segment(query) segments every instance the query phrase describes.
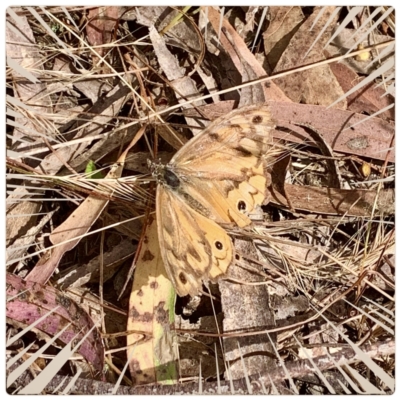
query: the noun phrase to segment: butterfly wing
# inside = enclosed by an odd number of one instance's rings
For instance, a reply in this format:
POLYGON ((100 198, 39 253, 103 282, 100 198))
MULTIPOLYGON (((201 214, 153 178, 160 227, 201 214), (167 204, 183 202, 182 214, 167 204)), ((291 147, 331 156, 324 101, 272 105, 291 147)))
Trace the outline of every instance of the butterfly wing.
POLYGON ((163 185, 159 184, 157 190, 156 206, 157 212, 158 234, 161 252, 166 270, 179 296, 191 295, 196 296, 201 290, 202 282, 209 280, 215 282, 219 276, 225 274, 233 258, 233 248, 231 240, 223 228, 211 220, 205 217, 187 205, 185 201, 176 193, 163 185))
POLYGON ((240 108, 216 120, 207 128, 183 147, 172 159, 169 166, 181 181, 181 190, 185 192, 185 198, 192 206, 203 214, 219 223, 233 223, 241 227, 248 225, 251 221, 245 214, 252 211, 257 204, 261 204, 265 197, 267 179, 265 175, 263 158, 267 153, 272 144, 271 130, 273 126, 269 105, 258 105, 240 108))

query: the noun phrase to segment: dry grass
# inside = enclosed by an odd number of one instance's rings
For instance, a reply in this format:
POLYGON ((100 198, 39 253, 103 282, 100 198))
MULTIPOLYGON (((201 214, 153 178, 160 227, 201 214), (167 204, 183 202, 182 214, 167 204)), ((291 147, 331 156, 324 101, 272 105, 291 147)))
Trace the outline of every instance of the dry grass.
MULTIPOLYGON (((59 377, 83 369, 77 388, 88 379, 99 381, 103 376, 111 389, 122 375, 122 385, 181 382, 182 391, 198 390, 198 376, 205 378, 203 392, 217 387, 222 378, 229 389, 233 379, 237 391, 319 394, 369 392, 362 376, 378 391, 393 393, 388 382, 394 375, 394 183, 393 59, 394 32, 391 9, 360 8, 345 28, 337 29, 351 10, 342 8, 334 19, 334 7, 327 7, 318 19, 319 9, 310 7, 270 7, 266 14, 262 8, 225 8, 225 16, 214 8, 132 7, 22 7, 7 14, 7 204, 7 293, 18 300, 7 304, 7 335, 11 337, 57 305, 63 309, 53 331, 41 325, 6 348, 10 359, 37 338, 26 359, 71 321, 76 331, 94 329, 84 341, 87 349, 80 349, 59 372, 59 377), (148 243, 147 226, 154 209, 154 179, 147 168, 147 159, 169 160, 175 151, 212 120, 234 108, 269 100, 276 124, 274 156, 266 170, 271 180, 267 198, 250 229, 231 229, 241 259, 222 283, 210 287, 211 296, 169 303, 169 312, 176 317, 164 325, 168 350, 179 344, 179 374, 159 375, 158 365, 144 372, 140 354, 135 363, 127 361, 127 336, 144 343, 154 334, 130 325, 144 316, 132 303, 132 279, 137 279, 141 252, 148 243), (263 385, 250 389, 245 376, 255 375, 263 385), (343 388, 343 368, 354 378, 343 388), (353 356, 348 339, 363 353, 353 356), (375 22, 379 22, 363 41, 361 36, 375 22), (30 307, 40 311, 36 317, 27 317, 30 307), (357 86, 364 78, 371 81, 362 87, 357 86), (366 353, 374 366, 359 356, 366 353), (318 367, 312 367, 307 357, 313 359, 318 367), (151 377, 144 381, 139 370, 151 377), (371 22, 362 25, 378 9, 371 22), (328 43, 334 31, 337 38, 328 43)), ((36 371, 41 372, 72 336, 61 336, 18 383, 24 387, 36 371)), ((177 387, 157 389, 157 393, 173 393, 177 387)), ((175 371, 178 354, 171 350, 175 371)), ((96 385, 94 393, 109 389, 96 385)))

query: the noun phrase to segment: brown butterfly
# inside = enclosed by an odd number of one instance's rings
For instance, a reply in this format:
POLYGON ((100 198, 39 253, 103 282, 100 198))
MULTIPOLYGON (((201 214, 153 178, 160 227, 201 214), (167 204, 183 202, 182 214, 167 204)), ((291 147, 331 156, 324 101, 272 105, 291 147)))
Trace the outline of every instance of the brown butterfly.
POLYGON ((269 106, 264 104, 244 107, 237 109, 214 121, 203 131, 184 145, 175 155, 167 165, 152 163, 151 168, 158 181, 156 204, 159 243, 166 270, 179 296, 189 295, 194 296, 201 292, 202 283, 213 282, 225 274, 234 257, 234 246, 224 227, 246 227, 251 221, 247 214, 265 199, 266 183, 263 158, 271 146, 273 125, 269 106))

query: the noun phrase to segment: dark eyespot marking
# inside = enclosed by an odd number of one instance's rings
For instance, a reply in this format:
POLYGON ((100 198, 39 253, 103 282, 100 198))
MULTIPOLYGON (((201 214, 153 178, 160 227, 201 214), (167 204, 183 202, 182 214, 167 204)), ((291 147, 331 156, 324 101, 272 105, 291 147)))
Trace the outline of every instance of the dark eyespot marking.
POLYGON ((215 247, 219 250, 222 250, 223 249, 223 245, 220 241, 216 241, 215 243, 215 247))
POLYGON ((170 170, 166 168, 165 167, 164 174, 164 179, 166 184, 172 188, 178 188, 180 185, 180 181, 178 177, 170 170))
POLYGON ((211 133, 210 131, 209 136, 212 140, 216 140, 217 141, 219 140, 219 136, 218 133, 212 132, 211 133))
POLYGON ((186 285, 187 281, 186 277, 184 273, 180 272, 179 275, 179 279, 182 284, 186 285))
POLYGON ((239 261, 241 258, 239 254, 235 254, 235 259, 239 261))
POLYGON ((255 115, 252 119, 252 122, 255 124, 259 124, 263 121, 263 117, 258 115, 256 117, 255 115))
POLYGON ((237 207, 239 211, 246 211, 247 207, 246 203, 244 202, 246 201, 241 200, 237 203, 237 207))

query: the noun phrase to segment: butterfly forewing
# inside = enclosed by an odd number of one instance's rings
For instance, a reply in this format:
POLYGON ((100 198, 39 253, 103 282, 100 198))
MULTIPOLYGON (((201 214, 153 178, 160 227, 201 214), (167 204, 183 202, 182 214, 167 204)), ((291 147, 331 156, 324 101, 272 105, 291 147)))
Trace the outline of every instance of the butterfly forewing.
POLYGON ((256 105, 242 108, 216 120, 205 130, 185 145, 170 162, 171 167, 183 183, 183 190, 188 194, 188 198, 204 206, 205 210, 203 214, 219 223, 233 224, 244 227, 252 221, 245 215, 254 210, 255 206, 262 203, 265 197, 266 186, 267 180, 264 173, 264 165, 263 161, 272 145, 272 139, 271 130, 274 126, 268 105, 256 105))

